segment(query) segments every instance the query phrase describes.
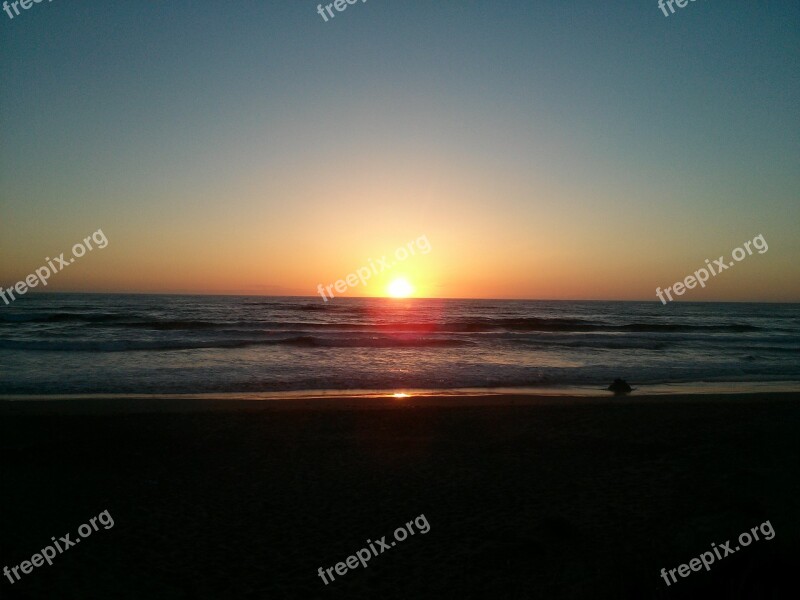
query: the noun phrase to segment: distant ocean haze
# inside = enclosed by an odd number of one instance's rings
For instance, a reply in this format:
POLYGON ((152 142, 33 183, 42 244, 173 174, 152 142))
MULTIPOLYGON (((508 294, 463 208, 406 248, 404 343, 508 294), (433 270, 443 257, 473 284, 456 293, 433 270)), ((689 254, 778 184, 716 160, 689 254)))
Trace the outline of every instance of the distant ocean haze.
POLYGON ((325 305, 316 298, 217 296, 167 296, 76 294, 31 294, 0 310, 0 394, 158 394, 249 393, 312 390, 371 390, 562 386, 605 386, 616 376, 638 385, 711 382, 800 382, 800 304, 675 303, 666 308, 659 302, 592 302, 339 298, 325 305))

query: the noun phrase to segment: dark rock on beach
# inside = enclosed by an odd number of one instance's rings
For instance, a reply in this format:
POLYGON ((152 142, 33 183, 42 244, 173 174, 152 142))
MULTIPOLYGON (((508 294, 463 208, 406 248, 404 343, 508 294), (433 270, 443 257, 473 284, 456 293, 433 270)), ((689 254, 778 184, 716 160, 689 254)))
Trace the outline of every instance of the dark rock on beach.
POLYGON ((617 377, 608 387, 607 389, 615 393, 615 395, 621 395, 630 393, 632 390, 631 386, 624 380, 617 377))

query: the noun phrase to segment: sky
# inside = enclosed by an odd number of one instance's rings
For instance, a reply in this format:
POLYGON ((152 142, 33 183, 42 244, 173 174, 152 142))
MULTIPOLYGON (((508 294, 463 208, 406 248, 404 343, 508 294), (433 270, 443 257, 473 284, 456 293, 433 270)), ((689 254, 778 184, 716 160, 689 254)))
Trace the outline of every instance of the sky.
POLYGON ((406 276, 421 297, 654 300, 656 287, 667 287, 760 234, 770 245, 681 299, 704 301, 800 301, 800 4, 794 0, 769 2, 697 0, 666 18, 654 0, 572 1, 371 0, 356 3, 326 22, 308 0, 117 2, 58 0, 36 4, 12 19, 0 11, 0 285, 8 287, 100 228, 109 241, 51 277, 46 291, 309 295, 423 235, 430 241, 430 253, 415 255, 346 295, 382 295, 393 277, 406 276))

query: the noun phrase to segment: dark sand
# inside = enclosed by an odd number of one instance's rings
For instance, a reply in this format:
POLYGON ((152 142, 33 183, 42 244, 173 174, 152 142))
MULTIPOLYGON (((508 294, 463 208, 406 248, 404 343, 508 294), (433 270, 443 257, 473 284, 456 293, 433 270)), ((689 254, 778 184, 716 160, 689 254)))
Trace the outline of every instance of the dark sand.
POLYGON ((0 598, 411 598, 797 598, 800 540, 800 393, 755 395, 590 399, 502 397, 214 402, 202 401, 0 402, 0 454, 2 458, 0 566, 15 566, 42 548, 107 509, 115 520, 113 529, 99 531, 14 584, 0 579, 0 598), (317 575, 318 567, 332 567, 365 545, 424 513, 431 532, 413 536, 326 587, 317 575), (667 588, 660 568, 671 569, 767 520, 775 527, 775 539, 756 542, 667 588))

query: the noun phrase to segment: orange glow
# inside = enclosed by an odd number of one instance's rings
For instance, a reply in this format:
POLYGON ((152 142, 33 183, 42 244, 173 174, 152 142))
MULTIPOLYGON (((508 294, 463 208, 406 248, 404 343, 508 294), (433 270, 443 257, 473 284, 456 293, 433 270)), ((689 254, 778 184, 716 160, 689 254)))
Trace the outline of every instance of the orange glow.
POLYGON ((406 278, 396 278, 388 285, 388 295, 395 298, 406 298, 413 294, 413 288, 406 278))

